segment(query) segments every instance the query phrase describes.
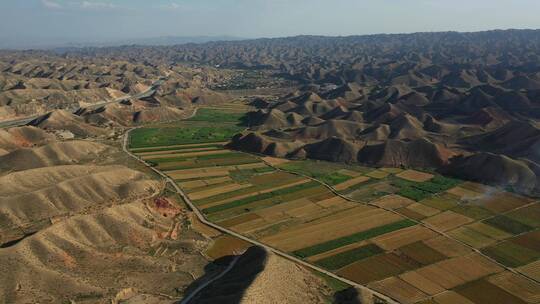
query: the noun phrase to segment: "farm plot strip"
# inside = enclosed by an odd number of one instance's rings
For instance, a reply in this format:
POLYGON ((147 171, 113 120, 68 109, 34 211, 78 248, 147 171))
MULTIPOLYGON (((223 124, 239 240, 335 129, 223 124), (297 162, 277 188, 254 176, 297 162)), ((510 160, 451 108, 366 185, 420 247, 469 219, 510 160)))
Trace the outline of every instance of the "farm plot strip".
POLYGON ((236 165, 243 165, 254 164, 259 163, 259 160, 241 155, 229 154, 227 155, 215 155, 220 157, 210 158, 182 159, 178 158, 168 159, 153 160, 152 162, 157 163, 157 168, 165 171, 174 170, 193 169, 214 167, 236 165))
POLYGON ((249 204, 258 201, 290 193, 309 188, 313 188, 320 185, 316 182, 310 182, 302 184, 285 188, 271 192, 264 193, 238 200, 208 208, 202 210, 204 213, 209 214, 218 212, 237 207, 249 204))
POLYGON ((369 180, 370 178, 366 176, 360 176, 348 180, 342 183, 337 184, 334 186, 333 187, 335 190, 340 191, 344 190, 350 187, 358 184, 363 183, 369 180))
POLYGON ((176 145, 162 146, 156 146, 148 147, 134 148, 130 149, 133 153, 144 152, 159 151, 163 151, 166 149, 177 149, 202 147, 221 146, 222 146, 228 143, 229 142, 207 142, 209 143, 187 144, 176 145))
POLYGON ((234 184, 229 184, 219 187, 213 189, 205 190, 200 191, 188 194, 188 195, 191 199, 196 200, 205 198, 217 195, 231 192, 237 190, 247 188, 253 186, 250 184, 240 184, 232 183, 234 184))
POLYGON ((375 237, 380 235, 411 226, 416 225, 416 223, 410 220, 403 220, 401 221, 378 227, 336 239, 305 248, 294 251, 293 254, 303 258, 318 254, 344 246, 357 242, 375 237))
POLYGON ((178 185, 187 191, 198 188, 228 182, 232 182, 232 179, 228 176, 224 176, 226 177, 221 177, 203 180, 198 180, 182 182, 178 183, 178 185))
POLYGON ((211 147, 191 148, 179 149, 175 148, 168 150, 150 151, 134 153, 138 156, 150 156, 157 155, 176 154, 189 153, 196 152, 209 151, 218 150, 222 149, 222 147, 214 146, 209 146, 211 147))
POLYGON ((164 171, 168 176, 176 180, 185 180, 195 178, 202 178, 216 176, 229 175, 229 171, 248 169, 264 168, 267 167, 265 163, 256 163, 252 164, 236 165, 224 166, 220 166, 204 168, 182 169, 178 170, 164 171))
POLYGON ((284 185, 280 183, 276 185, 268 184, 268 188, 260 186, 255 186, 237 191, 233 193, 229 193, 226 195, 219 195, 195 202, 195 203, 203 208, 208 208, 232 202, 238 200, 244 199, 254 195, 258 195, 280 190, 286 188, 299 185, 305 184, 310 182, 311 180, 303 179, 293 182, 289 182, 284 185))
POLYGON ((232 153, 234 153, 229 150, 225 150, 221 149, 221 150, 202 151, 183 153, 174 153, 155 155, 151 155, 143 156, 142 159, 145 160, 168 159, 173 158, 180 158, 178 159, 193 157, 212 155, 226 155, 232 153))
POLYGON ((315 264, 330 270, 336 270, 341 268, 354 262, 374 255, 379 254, 384 252, 384 250, 377 246, 378 245, 371 244, 347 251, 319 260, 315 261, 315 264))

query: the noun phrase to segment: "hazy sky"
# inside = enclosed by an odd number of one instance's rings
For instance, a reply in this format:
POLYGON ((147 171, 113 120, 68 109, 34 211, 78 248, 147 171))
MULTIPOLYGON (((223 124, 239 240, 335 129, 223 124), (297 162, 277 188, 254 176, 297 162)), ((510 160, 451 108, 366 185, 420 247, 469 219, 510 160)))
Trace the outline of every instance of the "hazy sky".
POLYGON ((47 40, 51 43, 110 40, 167 36, 220 36, 225 35, 250 38, 255 37, 271 37, 304 34, 341 35, 455 30, 460 31, 473 31, 491 29, 522 28, 540 28, 540 0, 85 0, 0 0, 0 38, 5 42, 31 42, 40 43, 47 40))

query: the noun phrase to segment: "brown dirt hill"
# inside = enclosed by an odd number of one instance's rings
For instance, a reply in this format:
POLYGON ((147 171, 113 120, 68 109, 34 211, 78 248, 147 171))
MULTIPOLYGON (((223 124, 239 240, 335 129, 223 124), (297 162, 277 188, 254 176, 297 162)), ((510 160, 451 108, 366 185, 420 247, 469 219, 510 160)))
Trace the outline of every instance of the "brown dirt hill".
POLYGON ((6 129, 0 129, 0 148, 9 151, 24 147, 30 147, 42 145, 55 140, 54 135, 48 133, 41 129, 35 127, 29 126, 25 126, 23 127, 16 127, 5 130, 6 129))
POLYGON ((266 129, 276 129, 302 125, 301 121, 303 117, 295 113, 289 113, 287 114, 277 109, 272 109, 268 111, 266 110, 261 110, 254 112, 249 113, 248 116, 249 125, 255 127, 266 129))
POLYGON ((320 140, 331 137, 337 137, 347 139, 354 139, 366 128, 366 124, 342 120, 328 120, 316 126, 309 126, 296 129, 289 132, 293 138, 303 140, 320 140))
POLYGON ((404 113, 404 110, 393 104, 385 103, 379 106, 374 105, 374 107, 365 112, 365 118, 367 122, 374 123, 385 123, 390 121, 394 119, 400 115, 404 113))
POLYGON ((255 132, 249 132, 235 135, 231 141, 227 146, 229 148, 249 152, 279 157, 284 157, 297 150, 305 144, 301 141, 296 140, 294 141, 283 141, 268 137, 255 132))
POLYGON ((510 89, 516 90, 523 89, 536 90, 540 89, 540 81, 521 75, 513 78, 507 81, 502 84, 505 88, 510 89))
POLYGON ((115 126, 129 126, 135 123, 163 122, 183 119, 186 115, 185 111, 174 107, 164 106, 158 106, 152 105, 144 101, 137 100, 124 103, 118 103, 110 104, 94 110, 80 113, 86 122, 93 125, 104 126, 110 125, 115 126))
POLYGON ((510 186, 520 192, 531 194, 540 193, 540 167, 536 164, 530 162, 517 160, 506 156, 490 153, 479 153, 466 157, 453 158, 448 166, 441 168, 441 173, 452 175, 461 178, 483 182, 497 185, 510 186))
POLYGON ((388 139, 390 135, 391 131, 390 126, 385 124, 376 124, 367 128, 361 132, 359 138, 366 141, 383 141, 388 139))
POLYGON ((333 109, 341 105, 338 101, 319 101, 315 102, 311 101, 306 101, 298 106, 286 111, 287 112, 293 112, 300 115, 305 116, 321 116, 327 113, 333 109))
POLYGON ((311 116, 305 117, 302 121, 303 124, 309 126, 314 126, 325 122, 326 121, 322 119, 317 117, 311 116))
POLYGON ((435 133, 446 134, 455 134, 460 128, 459 126, 452 124, 439 121, 432 116, 430 115, 426 115, 426 116, 423 123, 424 130, 435 133))
POLYGON ((354 83, 348 83, 326 92, 323 94, 321 94, 322 98, 327 99, 342 99, 346 101, 355 101, 360 99, 364 96, 360 90, 360 87, 354 83))
POLYGON ((408 114, 404 114, 399 116, 390 122, 390 131, 389 138, 396 139, 416 139, 425 137, 426 133, 423 129, 423 124, 416 118, 408 114))
POLYGON ((182 99, 188 100, 192 103, 200 105, 219 104, 226 102, 230 98, 225 94, 220 93, 207 89, 201 88, 197 88, 189 88, 176 92, 176 96, 182 99))
POLYGON ((101 85, 92 81, 78 80, 70 80, 64 79, 64 80, 44 78, 28 78, 21 76, 7 73, 0 75, 0 90, 4 91, 26 89, 40 89, 61 90, 65 91, 87 89, 98 89, 101 85))
POLYGON ((342 106, 337 106, 337 107, 331 110, 320 117, 321 118, 325 120, 336 119, 342 119, 349 114, 349 110, 346 107, 342 106))
POLYGON ((469 88, 483 84, 478 80, 476 76, 470 71, 466 70, 462 70, 458 72, 452 72, 441 79, 441 84, 458 88, 469 88))
POLYGON ((312 103, 321 102, 323 99, 317 94, 313 92, 305 92, 296 97, 290 99, 290 101, 297 104, 301 104, 312 103))
POLYGON ((482 126, 491 129, 497 128, 507 123, 512 119, 510 115, 505 111, 497 107, 487 107, 479 110, 462 119, 460 119, 457 121, 466 124, 470 124, 482 126))
POLYGON ((85 141, 70 141, 68 142, 54 142, 40 147, 29 149, 18 149, 4 156, 0 156, 0 171, 18 171, 36 168, 60 165, 76 164, 87 161, 92 161, 109 148, 102 144, 85 141))
POLYGON ((381 166, 401 167, 399 166, 425 168, 437 168, 446 163, 452 154, 450 151, 425 139, 419 139, 408 142, 397 140, 389 140, 383 143, 378 144, 368 145, 361 149, 358 155, 358 162, 381 166))
POLYGON ((251 247, 240 257, 235 267, 222 278, 203 290, 192 302, 199 304, 215 303, 232 304, 283 303, 299 304, 324 303, 330 294, 330 290, 322 280, 309 271, 289 261, 279 257, 259 247, 251 247))
POLYGON ((162 106, 163 107, 147 108, 134 113, 133 118, 133 122, 138 123, 163 122, 179 120, 186 117, 185 111, 172 107, 162 106))
POLYGON ((405 85, 393 85, 378 91, 370 95, 369 99, 372 100, 380 100, 386 102, 395 102, 405 95, 409 94, 413 91, 412 90, 409 86, 405 85))
POLYGON ((98 205, 109 204, 122 201, 131 198, 139 198, 146 197, 158 191, 159 187, 157 182, 149 180, 141 173, 122 166, 89 166, 71 165, 34 169, 13 173, 0 177, 0 222, 3 227, 25 227, 41 220, 45 220, 71 212, 75 212, 98 205))
POLYGON ((47 130, 66 130, 71 132, 75 135, 81 137, 95 137, 107 135, 110 132, 105 129, 93 126, 85 122, 83 118, 64 110, 57 110, 37 118, 28 124, 47 130))
POLYGON ((354 143, 341 138, 331 137, 320 142, 309 144, 303 147, 306 157, 315 159, 338 162, 357 162, 358 154, 364 143, 354 143))
POLYGON ((87 89, 67 91, 60 90, 28 89, 0 92, 0 106, 5 106, 9 108, 15 109, 19 116, 27 116, 39 114, 56 109, 63 108, 75 109, 80 106, 82 107, 94 104, 98 102, 111 101, 123 95, 122 92, 107 88, 102 88, 98 89, 87 89))
POLYGON ((0 299, 6 303, 35 303, 36 299, 53 303, 94 303, 103 304, 118 303, 126 299, 147 298, 142 303, 155 303, 148 300, 166 300, 169 304, 174 299, 179 297, 195 277, 203 276, 204 266, 209 262, 200 254, 208 245, 208 241, 187 226, 187 221, 166 217, 138 201, 83 215, 77 215, 49 227, 20 241, 12 246, 0 249, 0 268, 11 275, 0 277, 0 299), (175 234, 182 235, 176 239, 175 234), (177 231, 170 234, 166 231, 177 231), (177 220, 181 225, 176 226, 177 220))
POLYGON ((423 75, 416 75, 413 73, 407 73, 409 74, 397 76, 391 80, 391 85, 403 85, 412 87, 416 87, 425 86, 430 84, 430 80, 428 79, 424 79, 423 75))
POLYGON ((398 101, 399 102, 405 105, 410 106, 424 106, 430 103, 430 102, 426 96, 417 92, 412 92, 410 93, 405 95, 399 98, 398 101))
POLYGON ((463 139, 462 143, 472 148, 484 151, 488 151, 505 154, 515 158, 525 158, 540 163, 540 129, 531 122, 517 121, 512 121, 493 131, 463 139))

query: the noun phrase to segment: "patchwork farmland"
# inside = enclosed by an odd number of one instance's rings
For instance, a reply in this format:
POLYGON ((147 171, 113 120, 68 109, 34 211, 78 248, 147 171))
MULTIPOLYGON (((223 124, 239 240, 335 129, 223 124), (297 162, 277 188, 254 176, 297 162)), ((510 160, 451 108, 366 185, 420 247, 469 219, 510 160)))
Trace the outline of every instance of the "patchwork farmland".
MULTIPOLYGON (((495 301, 502 303, 540 303, 540 204, 536 200, 479 184, 451 179, 432 173, 408 169, 367 167, 307 160, 291 161, 248 154, 226 149, 226 135, 210 141, 194 131, 192 138, 184 132, 180 140, 171 140, 172 129, 161 133, 170 139, 151 140, 144 128, 132 141, 132 152, 175 180, 208 220, 234 231, 374 289, 403 303, 443 304, 468 303, 487 303, 482 294, 496 294, 495 301)), ((182 127, 197 128, 202 119, 195 119, 191 122, 183 122, 182 127)), ((220 247, 227 242, 223 238, 220 247)))

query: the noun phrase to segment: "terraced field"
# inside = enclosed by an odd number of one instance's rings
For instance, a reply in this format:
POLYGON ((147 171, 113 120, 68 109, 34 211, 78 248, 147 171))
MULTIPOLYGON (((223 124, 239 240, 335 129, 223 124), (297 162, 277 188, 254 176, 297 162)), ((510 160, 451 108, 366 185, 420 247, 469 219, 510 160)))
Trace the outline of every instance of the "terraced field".
MULTIPOLYGON (((495 294, 501 303, 538 303, 540 299, 539 271, 540 247, 540 204, 532 199, 479 184, 451 179, 427 172, 389 168, 373 168, 315 161, 291 161, 257 156, 225 149, 223 139, 212 140, 185 137, 185 143, 173 142, 164 146, 161 140, 147 138, 145 142, 156 142, 156 147, 135 145, 133 152, 173 178, 208 219, 222 226, 334 272, 345 278, 366 285, 403 303, 477 303, 488 303, 482 294, 495 294)), ((196 118, 193 123, 202 122, 196 118)))

